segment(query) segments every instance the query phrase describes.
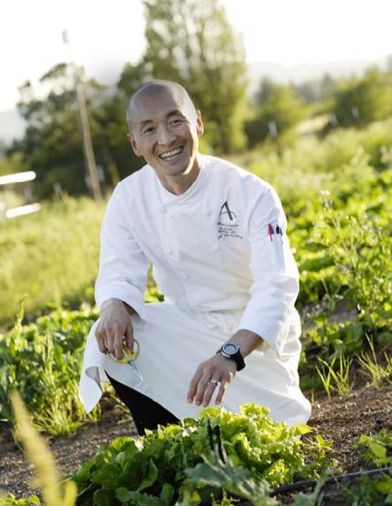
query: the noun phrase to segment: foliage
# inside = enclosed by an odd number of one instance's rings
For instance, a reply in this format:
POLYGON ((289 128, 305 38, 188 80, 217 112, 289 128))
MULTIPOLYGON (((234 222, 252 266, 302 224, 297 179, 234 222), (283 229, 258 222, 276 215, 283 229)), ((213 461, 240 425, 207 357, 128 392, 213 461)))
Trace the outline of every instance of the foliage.
POLYGON ((41 503, 39 499, 36 495, 28 497, 29 498, 22 498, 18 499, 12 494, 8 494, 8 496, 2 497, 0 495, 0 506, 41 506, 41 503))
POLYGON ((145 0, 146 24, 145 34, 147 45, 144 60, 151 70, 151 75, 157 78, 169 79, 181 82, 189 92, 197 108, 201 110, 206 124, 206 135, 207 141, 214 151, 227 153, 243 148, 245 140, 242 132, 247 82, 244 50, 238 36, 233 32, 225 13, 218 0, 145 0))
POLYGON ((305 103, 312 103, 317 102, 322 103, 322 101, 336 94, 336 81, 327 73, 320 79, 302 82, 297 84, 293 84, 294 87, 299 95, 305 103))
POLYGON ((41 78, 41 82, 50 85, 50 90, 47 97, 40 99, 34 97, 30 83, 26 83, 23 90, 23 99, 18 105, 19 112, 27 124, 25 135, 21 142, 15 140, 10 153, 22 153, 24 162, 29 169, 36 171, 41 190, 41 195, 47 196, 51 194, 53 190, 51 186, 54 174, 48 174, 54 169, 56 173, 56 182, 61 183, 65 191, 80 193, 83 189, 83 151, 77 113, 76 97, 73 88, 72 68, 63 62, 54 66, 41 78))
POLYGON ((366 348, 366 334, 372 339, 377 353, 392 342, 389 323, 392 313, 389 295, 392 289, 391 261, 392 158, 388 150, 392 140, 392 124, 390 120, 384 123, 378 123, 361 132, 350 130, 335 132, 322 141, 307 139, 291 149, 284 149, 280 156, 261 148, 241 158, 233 156, 233 161, 245 166, 274 185, 282 199, 288 220, 290 242, 299 267, 301 287, 297 305, 303 317, 303 360, 312 350, 329 363, 336 356, 347 354, 356 360, 356 355, 366 348))
POLYGON ((280 143, 286 143, 293 135, 294 129, 306 114, 304 107, 294 89, 290 86, 276 85, 269 85, 266 94, 266 99, 261 108, 254 119, 246 124, 246 129, 249 146, 252 147, 270 137, 280 143), (276 130, 276 134, 271 128, 272 122, 275 126, 276 130))
POLYGON ((14 390, 18 390, 32 413, 35 425, 42 430, 54 435, 74 432, 77 427, 89 420, 96 420, 100 412, 99 407, 87 416, 78 398, 78 387, 81 362, 84 348, 85 338, 92 324, 97 319, 97 312, 88 307, 77 311, 58 310, 37 319, 36 323, 22 326, 23 312, 18 317, 14 328, 0 338, 0 419, 9 422, 13 420, 10 402, 10 395, 14 390))
MULTIPOLYGON (((377 506, 379 505, 392 504, 392 473, 390 472, 375 479, 364 476, 356 483, 349 487, 342 487, 342 494, 350 504, 361 506, 366 506, 369 504, 377 506)), ((364 461, 373 466, 381 467, 391 466, 392 462, 391 450, 392 448, 392 434, 384 429, 372 436, 362 435, 354 442, 353 447, 362 450, 364 461)))
MULTIPOLYGON (((14 391, 12 395, 12 406, 15 414, 16 426, 16 437, 21 444, 28 460, 34 466, 35 480, 35 484, 40 487, 42 495, 44 500, 44 504, 54 506, 74 506, 76 502, 77 490, 74 482, 68 479, 65 483, 60 483, 55 460, 46 442, 37 432, 33 426, 30 419, 29 414, 18 392, 14 391)), ((38 496, 34 495, 27 498, 18 499, 12 494, 0 497, 0 506, 40 506, 41 502, 38 496)))
POLYGON ((273 485, 290 481, 298 477, 314 476, 324 462, 326 452, 319 454, 319 447, 309 442, 304 444, 298 437, 309 430, 305 425, 289 428, 284 424, 273 422, 267 415, 267 409, 254 404, 243 405, 239 414, 228 412, 220 408, 207 408, 202 411, 198 420, 187 418, 178 425, 161 426, 155 431, 147 431, 146 436, 135 439, 124 437, 115 440, 112 444, 102 447, 94 458, 84 464, 71 478, 78 484, 78 504, 118 504, 129 501, 133 504, 151 504, 169 505, 178 500, 178 504, 198 504, 202 498, 208 498, 222 486, 228 492, 247 498, 252 491, 261 498, 267 490, 260 480, 264 480, 273 485), (207 427, 207 421, 221 429, 222 443, 227 454, 227 463, 221 466, 211 452, 207 427), (312 457, 313 463, 307 462, 312 457))
POLYGON ((55 184, 60 185, 63 192, 74 195, 79 195, 87 192, 84 158, 78 106, 75 92, 76 80, 84 81, 84 89, 97 164, 102 168, 104 179, 113 185, 121 178, 142 165, 132 153, 126 138, 125 107, 126 98, 120 86, 113 94, 93 80, 84 80, 83 70, 67 63, 60 63, 51 68, 40 80, 49 90, 43 98, 37 98, 33 93, 29 83, 25 85, 23 98, 18 105, 19 111, 27 123, 26 131, 22 140, 15 141, 8 151, 11 161, 21 157, 24 167, 36 171, 40 196, 46 198, 53 195, 55 184))
POLYGON ((332 391, 336 391, 339 395, 343 396, 351 393, 353 386, 349 379, 350 368, 352 363, 352 359, 348 359, 341 355, 339 355, 339 367, 337 370, 335 367, 336 355, 332 360, 330 364, 320 358, 319 361, 323 364, 323 368, 316 367, 317 372, 321 379, 325 390, 329 398, 330 398, 332 391))
POLYGON ((74 482, 70 480, 60 486, 55 461, 44 440, 35 430, 30 421, 28 413, 22 400, 17 392, 14 392, 12 396, 12 403, 16 421, 16 437, 21 442, 30 462, 34 465, 36 476, 36 480, 40 487, 42 494, 45 503, 52 506, 74 506, 76 498, 77 490, 74 482))
POLYGON ((370 383, 373 387, 378 388, 385 384, 388 385, 392 385, 392 357, 385 352, 384 353, 384 364, 380 363, 375 350, 373 341, 368 338, 368 342, 370 350, 370 353, 362 352, 358 359, 358 361, 362 368, 363 373, 370 378, 370 383))
MULTIPOLYGON (((283 150, 280 156, 274 152, 259 150, 231 159, 274 184, 281 196, 288 219, 290 240, 300 271, 301 286, 298 307, 303 317, 303 359, 314 349, 322 360, 329 362, 343 353, 357 360, 366 349, 368 335, 374 344, 376 353, 384 353, 391 340, 389 321, 391 317, 390 293, 391 289, 390 267, 392 186, 392 121, 377 123, 362 131, 349 130, 332 133, 322 141, 307 139, 293 148, 283 150)), ((4 323, 14 319, 19 301, 28 293, 25 305, 27 314, 43 306, 47 301, 82 300, 86 286, 90 288, 96 275, 98 260, 98 231, 104 205, 86 200, 67 199, 46 207, 41 213, 15 221, 3 223, 0 235, 2 275, 0 281, 0 295, 1 315, 4 323)), ((150 286, 145 299, 156 300, 162 298, 156 287, 150 286)))
POLYGON ((392 433, 387 432, 385 429, 377 433, 373 436, 361 435, 355 443, 353 448, 358 448, 363 450, 363 455, 366 462, 375 464, 377 466, 387 466, 392 465, 392 433))
POLYGON ((22 157, 20 153, 16 153, 12 155, 5 157, 1 151, 0 154, 0 176, 7 175, 11 173, 23 171, 25 168, 23 162, 22 157))
POLYGON ((320 345, 331 344, 336 351, 353 352, 363 350, 365 333, 369 334, 380 344, 386 344, 390 338, 388 322, 392 313, 388 294, 392 286, 392 277, 388 274, 390 261, 388 254, 391 241, 388 231, 389 225, 387 221, 388 211, 384 196, 377 206, 374 199, 367 209, 366 204, 353 198, 346 211, 335 211, 328 204, 318 216, 318 221, 312 229, 304 246, 304 255, 299 260, 299 266, 305 280, 305 290, 311 291, 302 293, 303 301, 307 296, 309 301, 329 300, 332 312, 344 301, 347 308, 354 308, 349 313, 350 320, 345 322, 332 322, 325 312, 313 320, 315 327, 309 330, 308 337, 320 345))
POLYGON ((194 468, 187 470, 187 477, 183 485, 184 492, 182 501, 178 502, 178 506, 195 506, 199 505, 203 495, 212 496, 214 490, 216 495, 223 491, 226 496, 232 496, 250 501, 253 506, 271 506, 279 504, 277 501, 269 496, 269 486, 267 480, 255 480, 254 474, 247 468, 240 466, 234 466, 230 460, 223 464, 216 455, 212 455, 209 459, 204 458, 205 462, 197 464, 194 468), (209 494, 205 494, 204 488, 208 488, 209 494))
POLYGON ((336 103, 334 111, 340 125, 345 126, 350 126, 355 125, 363 127, 373 121, 385 118, 392 113, 392 73, 383 73, 376 69, 370 69, 363 77, 342 83, 336 97, 336 103))
POLYGON ((36 311, 45 306, 48 301, 59 304, 64 300, 81 299, 85 298, 85 290, 93 285, 98 270, 98 252, 99 226, 104 207, 104 202, 95 203, 85 198, 77 200, 68 198, 54 203, 45 203, 40 213, 1 223, 0 234, 0 263, 1 267, 0 288, 0 305, 1 309, 0 324, 5 324, 13 321, 17 312, 20 301, 25 298, 24 305, 26 312, 36 311))

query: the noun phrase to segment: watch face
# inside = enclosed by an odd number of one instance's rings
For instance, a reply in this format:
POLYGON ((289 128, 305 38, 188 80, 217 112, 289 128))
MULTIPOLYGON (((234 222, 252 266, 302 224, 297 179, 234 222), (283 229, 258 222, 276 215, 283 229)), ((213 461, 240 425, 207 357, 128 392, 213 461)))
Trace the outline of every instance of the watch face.
POLYGON ((235 344, 231 343, 227 343, 222 346, 222 351, 228 355, 232 356, 236 354, 239 349, 239 346, 235 344))

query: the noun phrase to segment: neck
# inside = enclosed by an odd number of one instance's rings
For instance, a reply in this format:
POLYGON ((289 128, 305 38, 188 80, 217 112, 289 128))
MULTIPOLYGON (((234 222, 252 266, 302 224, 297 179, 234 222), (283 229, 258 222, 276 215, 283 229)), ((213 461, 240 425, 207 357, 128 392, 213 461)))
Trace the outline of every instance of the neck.
POLYGON ((188 172, 172 176, 166 177, 162 175, 158 174, 158 177, 161 183, 166 190, 175 195, 180 195, 186 192, 188 189, 194 182, 197 178, 200 172, 199 164, 196 161, 194 165, 188 172))

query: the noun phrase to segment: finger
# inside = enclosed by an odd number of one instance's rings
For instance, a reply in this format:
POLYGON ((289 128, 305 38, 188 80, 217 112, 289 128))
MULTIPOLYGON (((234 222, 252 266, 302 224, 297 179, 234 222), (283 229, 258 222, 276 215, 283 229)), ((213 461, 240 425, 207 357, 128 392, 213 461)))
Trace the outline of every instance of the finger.
POLYGON ((210 379, 205 389, 203 398, 202 403, 204 407, 208 406, 214 393, 216 389, 220 384, 220 382, 216 383, 215 382, 215 381, 219 381, 214 379, 212 382, 210 379))
POLYGON ((187 402, 192 403, 194 399, 197 390, 199 379, 200 381, 201 376, 201 372, 199 368, 197 368, 197 369, 190 383, 190 384, 187 396, 187 402))
POLYGON ((134 344, 133 327, 131 323, 130 325, 126 327, 125 334, 124 333, 125 341, 125 342, 128 348, 133 352, 134 350, 134 344))
POLYGON ((219 388, 217 395, 216 394, 215 404, 221 404, 222 401, 226 391, 227 387, 229 383, 227 382, 222 381, 219 388))
POLYGON ((124 333, 117 330, 114 336, 114 344, 113 342, 114 348, 114 354, 117 360, 121 360, 124 356, 123 350, 124 348, 124 333))
POLYGON ((106 346, 108 350, 117 360, 121 360, 123 358, 124 338, 124 332, 120 329, 118 325, 109 325, 105 327, 106 342, 106 346))
POLYGON ((101 352, 106 354, 108 351, 105 341, 105 334, 99 329, 98 328, 95 332, 95 335, 99 349, 101 352))
POLYGON ((226 391, 229 384, 232 380, 234 376, 234 374, 230 372, 230 373, 225 374, 221 380, 220 388, 219 388, 215 401, 216 404, 220 404, 222 401, 226 391))
POLYGON ((195 397, 195 402, 198 406, 202 403, 206 389, 209 384, 209 380, 211 376, 211 373, 208 373, 208 375, 203 375, 200 379, 198 383, 196 392, 195 397))

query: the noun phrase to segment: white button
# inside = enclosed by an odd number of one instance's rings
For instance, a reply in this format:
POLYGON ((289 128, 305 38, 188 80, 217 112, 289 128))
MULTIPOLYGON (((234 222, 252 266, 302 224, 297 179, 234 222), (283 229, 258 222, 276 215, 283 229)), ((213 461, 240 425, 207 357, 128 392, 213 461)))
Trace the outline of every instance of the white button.
POLYGON ((218 245, 213 245, 211 248, 212 251, 218 251, 219 248, 218 245))
POLYGON ((167 255, 171 256, 175 253, 174 252, 173 250, 167 250, 167 255))
POLYGON ((181 274, 181 279, 186 280, 190 277, 186 274, 181 274))
POLYGON ((212 330, 215 328, 215 325, 211 323, 210 323, 206 325, 208 326, 207 327, 212 330))
POLYGON ((206 217, 207 216, 211 215, 211 211, 209 209, 206 209, 206 211, 205 209, 203 213, 206 217))
POLYGON ((166 213, 167 209, 165 207, 161 207, 161 213, 164 214, 166 213))

